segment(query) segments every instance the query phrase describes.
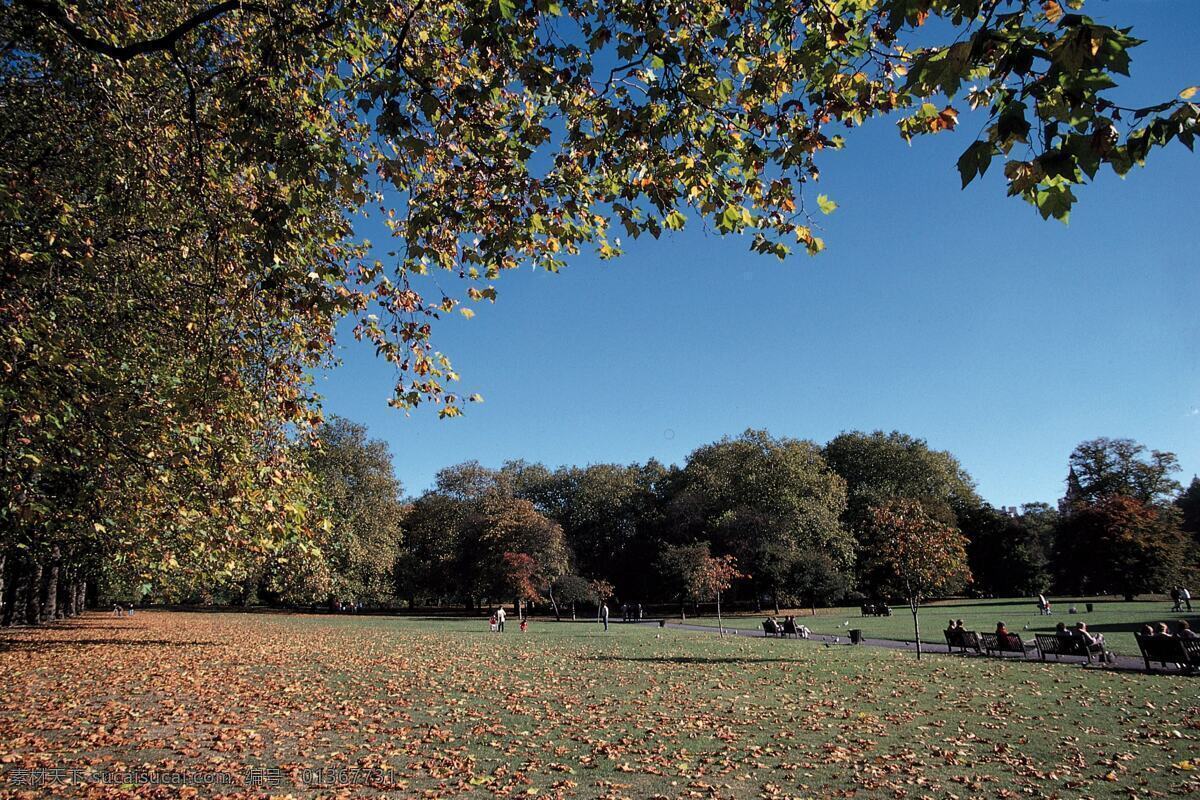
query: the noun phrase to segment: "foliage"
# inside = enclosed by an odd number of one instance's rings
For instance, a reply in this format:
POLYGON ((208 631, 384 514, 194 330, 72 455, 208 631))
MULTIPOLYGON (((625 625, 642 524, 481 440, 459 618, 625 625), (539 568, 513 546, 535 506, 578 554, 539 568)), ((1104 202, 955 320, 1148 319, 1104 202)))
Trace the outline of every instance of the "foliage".
POLYGON ((1192 542, 1180 529, 1178 512, 1172 506, 1160 507, 1132 497, 1112 495, 1091 504, 1080 506, 1064 518, 1059 532, 1055 557, 1058 585, 1069 591, 1101 594, 1120 593, 1130 600, 1136 594, 1146 592, 1162 592, 1182 578, 1184 569, 1189 564, 1192 542))
POLYGON ((484 497, 463 521, 459 573, 464 580, 463 593, 469 597, 518 598, 522 592, 532 588, 534 593, 567 570, 567 553, 561 527, 541 514, 527 501, 495 494, 484 497))
POLYGON ((886 434, 879 430, 869 434, 856 431, 840 434, 825 445, 823 454, 830 467, 845 479, 849 491, 845 517, 848 527, 860 536, 874 524, 873 509, 893 498, 903 498, 920 502, 928 514, 948 524, 956 523, 956 515, 980 504, 973 481, 953 455, 945 451, 932 450, 924 440, 895 431, 886 434))
POLYGON ((1200 544, 1200 478, 1194 476, 1191 482, 1179 495, 1175 500, 1175 504, 1182 514, 1181 528, 1191 534, 1199 546, 1200 544))
POLYGON ((845 596, 850 588, 850 577, 828 553, 814 551, 801 555, 792 565, 792 574, 789 583, 794 597, 812 607, 828 605, 845 596))
POLYGON ((962 532, 969 542, 967 550, 974 578, 974 588, 983 593, 998 596, 1027 596, 1046 591, 1050 584, 1050 576, 1047 569, 1051 554, 1046 548, 1041 531, 1028 525, 1024 517, 1010 514, 986 504, 977 509, 969 511, 962 518, 962 532))
POLYGON ((318 430, 321 445, 308 453, 307 466, 317 482, 317 494, 329 525, 322 550, 333 578, 331 590, 335 597, 371 604, 389 603, 394 594, 394 568, 402 540, 400 525, 402 507, 399 498, 402 489, 394 475, 391 456, 384 441, 367 439, 366 428, 336 416, 318 430))
POLYGON ((868 563, 882 580, 881 587, 891 595, 905 598, 915 607, 928 598, 953 592, 971 580, 966 551, 967 541, 958 530, 931 517, 918 501, 895 499, 873 509, 871 537, 868 541, 868 563))
POLYGON ((1125 496, 1143 503, 1163 503, 1182 487, 1170 475, 1179 470, 1178 460, 1174 453, 1154 450, 1148 452, 1145 446, 1130 439, 1112 439, 1102 437, 1080 443, 1070 455, 1070 465, 1077 478, 1078 489, 1075 501, 1088 504, 1113 496, 1125 496))
POLYGON ((756 592, 773 596, 790 591, 794 565, 802 556, 820 551, 829 555, 840 569, 848 568, 853 562, 853 541, 838 519, 845 508, 845 482, 828 467, 817 444, 785 438, 773 438, 768 432, 748 430, 736 439, 727 439, 696 449, 674 483, 667 516, 679 535, 709 541, 717 551, 734 555, 754 576, 753 587, 756 592))

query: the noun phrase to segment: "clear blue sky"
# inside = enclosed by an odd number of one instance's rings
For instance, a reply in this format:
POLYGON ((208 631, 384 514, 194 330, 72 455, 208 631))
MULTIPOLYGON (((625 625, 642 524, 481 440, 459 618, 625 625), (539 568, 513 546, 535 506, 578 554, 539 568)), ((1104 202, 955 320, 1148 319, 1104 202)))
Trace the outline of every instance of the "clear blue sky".
MULTIPOLYGON (((680 464, 696 446, 754 427, 822 443, 844 430, 898 429, 955 454, 993 505, 1055 500, 1061 496, 1069 452, 1080 441, 1098 436, 1127 437, 1179 454, 1184 482, 1200 469, 1200 254, 1200 156, 1175 145, 1123 180, 1107 174, 1083 189, 1069 226, 1043 220, 1022 200, 1007 198, 999 165, 963 192, 954 162, 980 127, 966 120, 957 132, 904 144, 889 121, 879 121, 850 135, 847 150, 825 157, 820 188, 841 205, 824 223, 827 252, 813 259, 799 254, 784 262, 748 252, 748 240, 707 235, 694 219, 681 234, 627 244, 628 256, 606 264, 586 255, 557 276, 524 268, 501 276, 497 304, 477 304, 475 319, 447 318, 436 328, 437 346, 454 360, 465 393, 483 393, 486 403, 467 406, 465 418, 439 421, 431 407, 405 415, 386 406, 393 375, 388 367, 347 336, 340 352, 345 364, 317 380, 328 411, 367 424, 371 435, 389 442, 406 493, 419 494, 442 466, 474 458, 490 466, 515 457, 554 465, 658 460, 680 464)), ((1130 26, 1148 43, 1134 51, 1133 83, 1114 99, 1131 103, 1163 100, 1200 81, 1200 20, 1196 0, 1091 0, 1085 8, 1093 17, 1130 26)))

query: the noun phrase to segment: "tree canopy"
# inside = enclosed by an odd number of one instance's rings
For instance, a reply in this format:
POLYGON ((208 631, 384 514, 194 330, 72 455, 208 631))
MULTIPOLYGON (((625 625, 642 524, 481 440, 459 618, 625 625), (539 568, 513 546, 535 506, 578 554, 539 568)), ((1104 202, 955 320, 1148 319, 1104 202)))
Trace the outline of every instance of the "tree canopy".
POLYGON ((721 234, 744 234, 752 250, 784 257, 792 248, 820 252, 819 219, 837 203, 813 190, 822 154, 846 144, 837 132, 875 119, 895 121, 904 137, 945 132, 970 113, 981 131, 957 163, 965 184, 1001 161, 1010 194, 1027 199, 1043 216, 1067 219, 1078 187, 1106 166, 1122 176, 1171 141, 1191 147, 1200 119, 1194 88, 1172 87, 1158 105, 1124 108, 1105 95, 1129 72, 1132 30, 1099 23, 1081 13, 1083 0, 847 0, 636 2, 628 0, 361 0, 149 1, 75 4, 52 0, 5 0, 0 11, 0 407, 0 509, 5 563, 23 575, 115 569, 132 582, 236 574, 238 559, 306 547, 320 531, 303 451, 322 419, 310 375, 330 363, 339 319, 397 369, 392 405, 406 409, 428 402, 453 417, 465 406, 451 361, 433 345, 437 318, 496 298, 495 278, 524 263, 555 271, 584 249, 615 258, 623 237, 655 236, 699 220, 721 234), (394 238, 373 246, 356 234, 354 222, 366 214, 378 218, 394 238), (463 279, 458 289, 435 278, 442 271, 463 279))

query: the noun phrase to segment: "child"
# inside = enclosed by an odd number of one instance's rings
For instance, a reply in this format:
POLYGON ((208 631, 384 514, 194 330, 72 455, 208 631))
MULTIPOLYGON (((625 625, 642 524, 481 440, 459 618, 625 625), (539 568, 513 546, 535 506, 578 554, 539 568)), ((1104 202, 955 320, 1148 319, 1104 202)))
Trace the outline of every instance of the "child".
POLYGON ((497 632, 498 628, 497 621, 495 614, 490 617, 489 623, 491 632, 497 632))
POLYGON ((520 623, 519 627, 520 633, 526 633, 528 625, 527 620, 523 618, 520 623))

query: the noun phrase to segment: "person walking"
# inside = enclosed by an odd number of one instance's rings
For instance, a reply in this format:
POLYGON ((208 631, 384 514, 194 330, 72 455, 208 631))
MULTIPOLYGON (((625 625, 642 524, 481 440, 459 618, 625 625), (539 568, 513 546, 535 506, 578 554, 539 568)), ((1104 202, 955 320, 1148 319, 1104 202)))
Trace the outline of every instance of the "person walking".
POLYGON ((1179 590, 1181 599, 1185 605, 1188 613, 1192 612, 1191 597, 1189 590, 1185 586, 1181 586, 1179 590))
POLYGON ((602 603, 600 611, 600 615, 605 631, 608 631, 609 627, 609 609, 606 603, 602 603))
POLYGON ((504 633, 506 613, 502 605, 498 609, 496 613, 497 628, 500 633, 504 633))

